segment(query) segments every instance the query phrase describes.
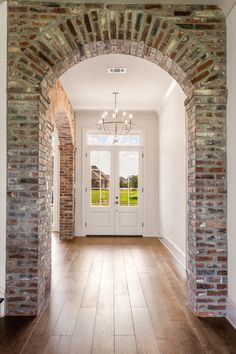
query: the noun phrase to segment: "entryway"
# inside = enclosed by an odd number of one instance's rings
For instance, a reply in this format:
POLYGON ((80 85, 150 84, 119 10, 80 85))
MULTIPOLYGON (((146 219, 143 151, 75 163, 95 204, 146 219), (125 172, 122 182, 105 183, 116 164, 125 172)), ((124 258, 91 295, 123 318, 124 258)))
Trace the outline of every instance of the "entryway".
MULTIPOLYGON (((226 169, 226 107, 227 97, 225 48, 226 34, 225 18, 217 6, 194 5, 181 7, 176 5, 144 4, 135 5, 125 4, 89 4, 57 2, 51 6, 44 1, 32 6, 32 1, 26 1, 23 8, 20 1, 14 1, 8 8, 8 91, 7 154, 8 158, 7 171, 6 299, 6 315, 37 315, 42 309, 46 300, 46 284, 50 284, 51 256, 50 242, 51 230, 51 186, 52 164, 51 135, 54 125, 58 126, 60 139, 60 215, 60 238, 69 240, 75 237, 75 209, 74 190, 75 152, 80 153, 76 146, 74 116, 70 120, 71 106, 53 108, 51 91, 59 78, 77 64, 88 61, 97 56, 122 54, 143 59, 163 69, 179 84, 186 96, 185 109, 187 114, 188 186, 188 270, 189 302, 194 313, 199 316, 225 316, 227 299, 227 233, 226 216, 227 212, 226 169), (36 21, 22 21, 22 17, 34 18, 36 9, 42 20, 40 24, 36 21), (19 273, 24 274, 19 287, 19 273), (22 41, 22 33, 30 34, 22 41), (23 288, 25 296, 18 296, 23 288), (20 28, 17 34, 14 28, 20 28), (38 280, 32 283, 33 278, 38 280)), ((77 87, 73 90, 75 96, 85 89, 79 78, 77 87)), ((146 92, 142 89, 135 97, 136 109, 140 97, 146 92)), ((163 176, 175 176, 175 169, 163 176)), ((162 81, 158 80, 161 90, 165 93, 162 81)), ((82 188, 83 183, 79 179, 75 182, 82 188)), ((173 190, 180 188, 177 182, 173 190)), ((60 100, 61 104, 68 101, 60 100)), ((150 158, 150 153, 145 158, 150 158)))
POLYGON ((84 222, 86 235, 111 235, 132 236, 143 235, 143 195, 144 191, 143 184, 143 155, 141 141, 141 135, 137 134, 136 135, 120 136, 118 143, 114 144, 112 140, 112 136, 107 136, 96 133, 88 133, 86 151, 84 155, 84 204, 86 208, 85 218, 84 222))

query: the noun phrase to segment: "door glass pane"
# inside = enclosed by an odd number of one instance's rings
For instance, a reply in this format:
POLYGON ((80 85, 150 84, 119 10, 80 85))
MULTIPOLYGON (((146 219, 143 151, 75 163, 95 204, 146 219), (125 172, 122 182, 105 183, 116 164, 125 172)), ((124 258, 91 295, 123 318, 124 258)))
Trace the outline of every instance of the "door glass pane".
POLYGON ((135 151, 121 151, 119 154, 119 188, 120 206, 138 206, 138 181, 139 175, 138 177, 139 165, 139 152, 135 151))
POLYGON ((92 165, 91 168, 92 173, 91 176, 91 187, 96 189, 100 189, 100 183, 101 173, 99 169, 97 169, 95 165, 92 165))
POLYGON ((128 206, 129 204, 129 199, 128 195, 129 191, 128 188, 120 188, 120 205, 123 206, 128 206))
POLYGON ((113 136, 107 135, 101 135, 101 144, 104 145, 112 145, 114 139, 113 136))
POLYGON ((109 189, 102 189, 101 192, 101 205, 105 206, 109 206, 109 189))
POLYGON ((134 188, 130 189, 129 194, 129 204, 132 205, 138 205, 138 189, 132 189, 134 188))
POLYGON ((91 154, 90 166, 91 176, 90 174, 91 182, 91 194, 90 198, 92 206, 109 206, 110 202, 110 190, 109 192, 110 186, 110 151, 92 151, 91 154))
POLYGON ((100 134, 88 134, 88 145, 96 145, 100 144, 100 134))
POLYGON ((129 143, 129 136, 127 135, 119 135, 118 138, 118 144, 123 145, 128 145, 129 143))
POLYGON ((129 144, 132 145, 140 145, 141 143, 140 135, 129 135, 129 144))
MULTIPOLYGON (((90 145, 114 145, 114 137, 113 135, 107 135, 105 134, 88 132, 87 135, 87 144, 90 145)), ((142 141, 141 140, 141 135, 137 133, 137 134, 128 135, 124 134, 118 136, 118 140, 115 144, 116 145, 129 145, 133 146, 138 145, 136 146, 141 145, 142 141)))
POLYGON ((100 189, 91 189, 91 201, 92 205, 100 205, 100 189))

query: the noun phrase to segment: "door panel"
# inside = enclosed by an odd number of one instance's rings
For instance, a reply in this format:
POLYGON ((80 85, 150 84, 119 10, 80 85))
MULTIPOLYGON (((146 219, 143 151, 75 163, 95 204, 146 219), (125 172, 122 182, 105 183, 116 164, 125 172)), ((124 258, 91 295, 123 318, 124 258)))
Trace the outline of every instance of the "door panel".
POLYGON ((95 235, 99 234, 104 235, 112 235, 114 231, 114 192, 113 194, 114 176, 113 167, 114 163, 112 157, 112 150, 107 148, 105 149, 99 148, 101 149, 90 149, 87 154, 87 158, 88 162, 87 167, 87 184, 86 188, 87 200, 87 210, 86 233, 89 235, 95 235))
POLYGON ((138 219, 138 215, 135 211, 135 213, 129 212, 119 212, 118 223, 118 229, 127 228, 137 228, 139 224, 138 219))
POLYGON ((142 188, 140 187, 142 182, 142 173, 141 148, 119 148, 116 152, 116 157, 115 196, 116 203, 115 208, 115 235, 142 235, 142 188))
POLYGON ((98 212, 92 211, 91 214, 91 225, 94 229, 94 227, 103 228, 108 228, 113 227, 113 220, 111 220, 111 213, 107 212, 98 212))

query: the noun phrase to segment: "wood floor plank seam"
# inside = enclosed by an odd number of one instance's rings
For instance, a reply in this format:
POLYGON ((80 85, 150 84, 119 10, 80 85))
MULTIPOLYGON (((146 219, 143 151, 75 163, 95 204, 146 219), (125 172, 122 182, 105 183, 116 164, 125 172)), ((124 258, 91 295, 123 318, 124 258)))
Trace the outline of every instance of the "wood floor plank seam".
MULTIPOLYGON (((133 315, 132 311, 131 311, 132 314, 132 321, 134 333, 135 339, 136 342, 135 330, 134 323, 133 315)), ((127 277, 126 268, 124 263, 124 269, 125 271, 126 281, 127 281, 127 277)), ((122 246, 122 256, 123 258, 124 259, 124 249, 122 246)), ((130 297, 129 295, 129 299, 130 307, 131 309, 132 310, 131 301, 130 302, 130 297)), ((128 289, 128 295, 129 293, 129 287, 128 289)), ((128 285, 128 281, 127 283, 127 287, 128 285)), ((123 262, 125 261, 123 260, 123 262)))
POLYGON ((147 302, 145 297, 145 293, 143 288, 142 285, 136 263, 132 250, 131 249, 131 253, 135 267, 136 267, 136 271, 139 279, 140 286, 142 290, 143 295, 146 303, 146 307, 148 314, 149 319, 152 327, 152 331, 155 337, 156 343, 156 345, 157 349, 153 349, 157 352, 156 353, 154 352, 151 354, 158 354, 158 348, 157 339, 154 327, 152 321, 150 314, 150 313, 147 302))
MULTIPOLYGON (((77 315, 76 320, 75 326, 72 334, 72 339, 75 331, 76 325, 79 315, 81 307, 81 306, 80 304, 80 308, 77 315)), ((91 262, 89 270, 87 279, 86 284, 87 284, 88 279, 92 264, 92 262, 91 262)), ((86 285, 85 285, 82 296, 81 303, 82 305, 82 301, 85 291, 86 285)), ((69 348, 68 353, 70 350, 70 345, 69 348)), ((71 346, 71 343, 70 344, 71 346)))
MULTIPOLYGON (((153 321, 152 322, 152 318, 150 308, 148 305, 148 303, 145 295, 145 291, 142 285, 142 281, 141 281, 139 272, 137 270, 137 272, 139 278, 140 284, 142 288, 145 299, 147 306, 147 308, 149 315, 150 320, 152 324, 153 331, 155 335, 157 343, 159 342, 157 341, 161 339, 159 338, 158 340, 158 337, 157 337, 153 321)), ((134 254, 132 251, 132 255, 137 269, 137 264, 135 260, 134 254)), ((198 342, 198 338, 196 336, 196 338, 198 342)))
MULTIPOLYGON (((38 316, 39 318, 34 328, 30 334, 30 335, 22 348, 20 352, 20 354, 22 354, 26 348, 29 342, 33 335, 34 331, 37 327, 37 326, 45 313, 47 309, 47 307, 51 299, 49 298, 46 303, 44 308, 40 314, 38 316)), ((62 310, 62 307, 61 310, 59 314, 58 315, 58 319, 62 310)), ((53 297, 52 298, 53 300, 53 297)))
MULTIPOLYGON (((23 353, 23 351, 30 339, 34 331, 34 330, 42 317, 51 298, 53 297, 54 293, 53 291, 51 295, 50 293, 50 296, 47 301, 45 305, 43 310, 42 311, 38 316, 38 318, 36 322, 34 328, 33 326, 32 330, 29 335, 21 350, 19 354, 23 353)), ((69 253, 69 247, 66 253, 66 254, 69 253)), ((69 264, 68 265, 69 267, 69 264)))
MULTIPOLYGON (((95 329, 97 316, 98 308, 98 300, 97 298, 97 303, 95 316, 95 320, 93 334, 92 342, 91 353, 92 354, 94 343, 94 339, 95 329)), ((100 291, 100 284, 99 287, 99 291, 98 294, 100 291)), ((100 281, 101 283, 101 279, 100 277, 100 281)))

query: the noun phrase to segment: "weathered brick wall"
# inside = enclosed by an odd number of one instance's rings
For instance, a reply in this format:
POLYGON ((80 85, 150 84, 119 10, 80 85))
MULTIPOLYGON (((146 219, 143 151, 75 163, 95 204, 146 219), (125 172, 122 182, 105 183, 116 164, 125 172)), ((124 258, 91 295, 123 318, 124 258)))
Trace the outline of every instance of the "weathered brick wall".
POLYGON ((35 315, 38 311, 38 270, 39 259, 38 236, 39 204, 38 200, 39 194, 38 190, 39 182, 39 95, 29 95, 15 92, 13 95, 8 94, 8 187, 7 222, 7 256, 6 290, 7 302, 6 313, 9 315, 18 315, 22 314, 35 315))
MULTIPOLYGON (((50 153, 45 154, 44 161, 38 158, 47 139, 42 139, 42 125, 47 126, 46 115, 42 115, 39 104, 42 95, 47 102, 48 93, 61 74, 77 63, 93 56, 112 53, 122 53, 144 58, 157 64, 174 77, 187 95, 186 108, 188 115, 188 250, 188 276, 190 304, 195 312, 200 316, 221 316, 225 314, 227 286, 226 192, 226 161, 225 110, 226 106, 225 49, 225 19, 223 14, 216 6, 200 5, 154 5, 82 4, 74 2, 53 2, 21 1, 9 1, 8 84, 9 127, 8 144, 8 173, 9 187, 8 204, 7 269, 8 295, 7 310, 9 314, 17 314, 20 308, 22 314, 36 313, 42 305, 40 287, 31 285, 36 297, 31 301, 30 292, 26 288, 23 298, 14 297, 10 292, 19 295, 20 291, 17 280, 24 274, 24 289, 31 283, 32 269, 34 280, 40 284, 44 282, 47 274, 48 262, 44 263, 41 272, 39 250, 49 235, 49 218, 45 212, 47 192, 39 193, 40 184, 45 185, 48 177, 43 172, 41 181, 37 174, 42 168, 45 172, 50 153), (20 146, 22 140, 19 125, 21 121, 33 126, 32 134, 35 140, 31 143, 30 135, 20 146), (28 160, 21 160, 21 156, 30 156, 29 148, 35 152, 35 178, 31 180, 28 160), (35 187, 34 204, 40 207, 44 211, 32 213, 30 208, 32 192, 35 187), (36 258, 20 259, 23 245, 27 256, 36 258), (14 265, 22 264, 17 273, 14 265), (23 307, 28 297, 28 308, 23 307), (40 227, 36 221, 40 220, 40 227)), ((65 157, 65 165, 69 166, 68 156, 72 156, 72 145, 65 157)))
POLYGON ((74 227, 75 219, 74 221, 75 193, 74 189, 75 169, 75 120, 73 111, 71 105, 63 88, 59 81, 56 81, 55 83, 48 93, 49 100, 50 104, 47 113, 48 116, 57 128, 59 140, 60 158, 60 239, 69 239, 74 238, 75 232, 74 227))
POLYGON ((74 213, 75 203, 74 178, 75 168, 75 154, 76 150, 73 144, 68 144, 59 146, 60 152, 60 239, 69 239, 74 238, 75 234, 75 230, 74 228, 75 222, 74 218, 75 212, 74 213))
MULTIPOLYGON (((51 216, 52 212, 51 205, 52 177, 52 155, 51 134, 53 130, 53 124, 48 118, 47 109, 48 105, 41 94, 40 98, 39 117, 39 130, 38 153, 38 204, 38 223, 37 227, 38 255, 38 272, 37 276, 38 280, 38 296, 37 311, 41 310, 44 304, 47 288, 50 287, 51 273, 51 222, 52 224, 51 216)), ((28 306, 30 307, 31 303, 29 302, 28 306)))
POLYGON ((48 108, 47 114, 49 118, 56 126, 60 140, 60 144, 75 144, 75 119, 73 110, 69 100, 59 80, 58 79, 52 87, 50 87, 49 93, 46 86, 41 85, 41 91, 45 90, 47 94, 43 96, 48 97, 50 104, 48 108))
POLYGON ((226 99, 224 91, 213 91, 208 95, 200 94, 193 97, 190 101, 186 102, 186 108, 188 116, 188 129, 189 133, 188 140, 188 255, 189 287, 191 305, 197 314, 201 316, 213 316, 216 314, 221 315, 225 313, 227 290, 227 250, 226 227, 226 152, 225 144, 226 138, 226 99))

